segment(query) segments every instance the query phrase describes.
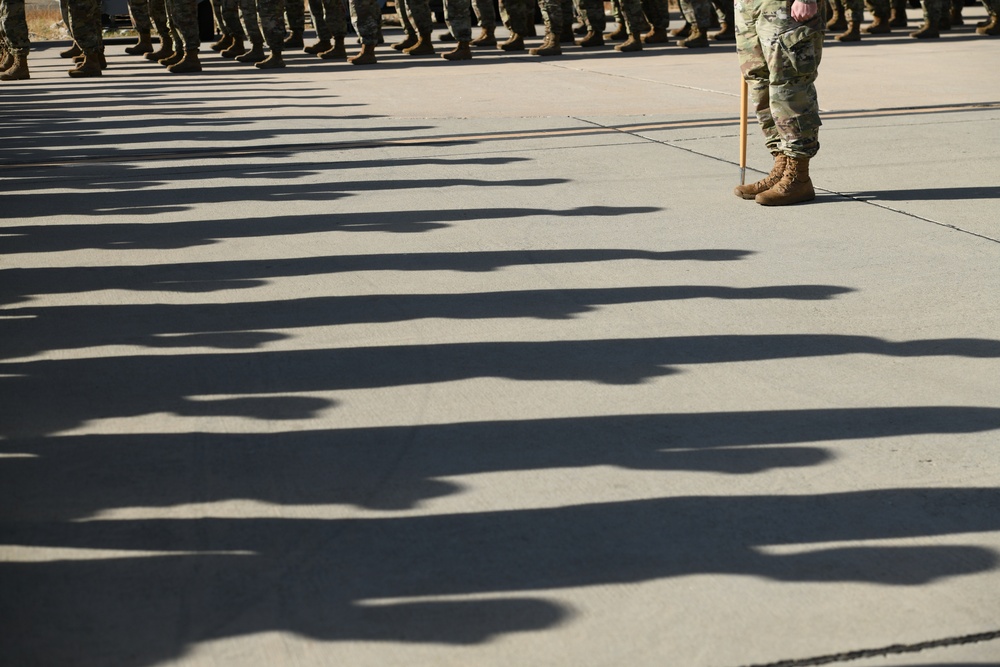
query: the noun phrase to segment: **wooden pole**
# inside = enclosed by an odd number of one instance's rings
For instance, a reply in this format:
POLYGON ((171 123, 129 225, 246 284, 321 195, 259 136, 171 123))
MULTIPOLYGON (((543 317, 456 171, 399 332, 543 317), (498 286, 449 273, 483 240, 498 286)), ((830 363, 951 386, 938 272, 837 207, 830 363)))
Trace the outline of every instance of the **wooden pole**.
POLYGON ((748 93, 748 85, 746 80, 741 77, 741 93, 740 116, 740 154, 739 158, 740 174, 740 185, 745 185, 745 180, 747 149, 747 140, 748 126, 747 115, 748 93))

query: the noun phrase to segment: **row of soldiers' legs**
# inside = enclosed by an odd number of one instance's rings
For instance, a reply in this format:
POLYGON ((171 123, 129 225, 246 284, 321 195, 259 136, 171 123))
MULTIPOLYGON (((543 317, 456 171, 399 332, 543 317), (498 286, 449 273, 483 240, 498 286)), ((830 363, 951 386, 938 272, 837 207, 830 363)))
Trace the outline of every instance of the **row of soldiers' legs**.
MULTIPOLYGON (((560 42, 572 41, 572 14, 579 14, 587 35, 576 43, 584 47, 603 44, 606 38, 624 40, 617 50, 640 50, 643 43, 666 43, 669 18, 667 0, 614 0, 614 10, 620 27, 607 35, 603 0, 538 0, 546 31, 544 43, 529 51, 534 55, 560 55, 560 42)), ((264 68, 283 67, 282 52, 303 37, 305 4, 300 0, 292 0, 286 7, 285 0, 212 0, 212 9, 223 36, 212 48, 226 56, 264 68), (244 49, 243 40, 250 40, 251 50, 244 49), (286 35, 286 10, 290 34, 286 35), (265 43, 272 53, 265 54, 265 43)), ((125 51, 162 63, 172 72, 200 72, 197 0, 129 0, 129 10, 140 41, 125 51), (150 36, 154 29, 160 36, 160 48, 154 51, 150 36)), ((345 3, 362 45, 361 52, 348 60, 354 64, 375 64, 375 47, 381 40, 381 12, 376 0, 307 0, 319 41, 303 50, 327 58, 342 60, 347 57, 344 42, 347 30, 345 3)), ((107 66, 102 38, 99 0, 61 0, 61 11, 75 41, 71 48, 59 54, 77 61, 71 77, 99 76, 107 66)), ((906 25, 907 0, 827 0, 832 13, 827 28, 846 31, 836 36, 839 41, 857 41, 862 33, 883 33, 906 25), (874 17, 872 24, 861 29, 865 5, 874 17)), ((459 46, 442 56, 452 61, 471 58, 470 46, 494 46, 496 21, 491 0, 445 0, 445 20, 459 46), (472 40, 471 13, 478 18, 483 34, 472 40)), ((29 47, 24 0, 0 0, 0 81, 29 79, 27 60, 29 47)), ((679 46, 707 46, 707 39, 730 39, 733 25, 733 8, 727 0, 678 0, 687 25, 679 31, 679 46), (714 12, 718 15, 721 31, 708 35, 714 12)), ((431 12, 427 0, 399 0, 396 7, 407 38, 395 47, 412 55, 433 55, 431 12)), ((524 50, 524 36, 534 35, 534 0, 499 0, 500 18, 512 36, 498 47, 506 51, 524 50)), ((963 0, 922 0, 923 26, 911 36, 930 39, 962 20, 963 0)), ((989 18, 977 26, 976 33, 1000 37, 1000 0, 982 0, 989 18)))

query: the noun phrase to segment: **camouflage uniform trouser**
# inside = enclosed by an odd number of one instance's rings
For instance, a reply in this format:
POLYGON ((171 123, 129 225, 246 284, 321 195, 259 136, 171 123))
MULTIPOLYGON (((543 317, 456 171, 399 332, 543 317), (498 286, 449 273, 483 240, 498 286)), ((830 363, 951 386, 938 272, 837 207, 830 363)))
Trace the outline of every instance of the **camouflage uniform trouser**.
POLYGON ((159 36, 164 39, 171 35, 166 10, 165 0, 148 0, 147 9, 149 17, 159 36))
POLYGON ((669 6, 667 0, 642 0, 642 8, 646 18, 650 25, 654 28, 666 30, 669 26, 670 21, 669 14, 669 6))
POLYGON ((257 14, 257 0, 238 0, 240 12, 242 16, 245 33, 252 46, 263 46, 264 40, 261 30, 257 14))
MULTIPOLYGON (((560 35, 562 29, 563 19, 562 3, 558 0, 537 0, 543 17, 545 27, 548 34, 560 35)), ((529 2, 529 10, 533 9, 533 5, 529 2)))
POLYGON ((580 16, 583 23, 589 32, 598 33, 603 33, 606 27, 606 20, 605 9, 603 0, 576 0, 576 11, 580 16))
POLYGON ((430 34, 433 28, 433 22, 428 0, 396 0, 397 11, 404 29, 409 35, 430 34))
POLYGON ((767 148, 773 154, 782 153, 795 158, 812 158, 819 150, 818 131, 821 124, 815 82, 821 58, 825 12, 820 11, 806 23, 799 23, 790 17, 788 0, 737 0, 735 16, 738 52, 743 76, 746 81, 767 148))
POLYGON ((451 33, 458 42, 471 41, 471 0, 444 0, 444 11, 445 21, 451 33))
POLYGON ((890 5, 889 0, 871 0, 869 3, 864 0, 829 0, 829 5, 831 9, 836 10, 841 7, 850 22, 861 23, 864 21, 864 9, 866 5, 873 16, 880 17, 884 19, 888 19, 890 15, 890 5))
POLYGON ((505 27, 513 33, 523 36, 527 33, 531 22, 533 18, 534 5, 526 0, 499 0, 499 6, 501 19, 505 27))
POLYGON ((487 29, 495 29, 497 22, 496 13, 494 7, 493 0, 472 0, 472 5, 480 26, 487 29))
POLYGON ((27 25, 24 0, 0 0, 0 40, 5 48, 15 55, 27 55, 30 48, 29 33, 27 25))
POLYGON ((103 50, 101 15, 101 8, 99 0, 67 0, 69 20, 69 28, 75 42, 85 53, 94 53, 103 50))
POLYGON ((310 12, 313 18, 313 24, 316 30, 318 39, 322 41, 329 40, 333 37, 345 37, 347 32, 345 10, 342 0, 309 0, 310 12))
POLYGON ((221 17, 220 21, 221 31, 224 35, 229 35, 241 41, 247 38, 240 21, 240 11, 239 0, 218 0, 218 13, 221 17))
POLYGON ((288 25, 288 29, 294 31, 299 32, 304 31, 305 23, 305 15, 304 0, 286 0, 285 13, 287 17, 288 25))
POLYGON ((196 52, 200 46, 200 34, 198 18, 198 0, 166 0, 166 10, 172 33, 182 46, 184 51, 196 52))
POLYGON ((699 27, 702 32, 707 32, 710 28, 714 9, 711 0, 678 0, 679 6, 686 21, 693 26, 699 27))
POLYGON ((150 17, 148 0, 128 0, 128 8, 132 23, 135 30, 140 33, 146 33, 151 32, 152 27, 150 17))
POLYGON ((352 23, 363 44, 368 45, 377 45, 379 32, 381 24, 381 11, 376 0, 350 0, 350 10, 352 23))
POLYGON ((283 49, 283 44, 286 33, 286 26, 284 18, 285 10, 285 0, 257 0, 257 10, 264 39, 270 49, 279 52, 283 49))

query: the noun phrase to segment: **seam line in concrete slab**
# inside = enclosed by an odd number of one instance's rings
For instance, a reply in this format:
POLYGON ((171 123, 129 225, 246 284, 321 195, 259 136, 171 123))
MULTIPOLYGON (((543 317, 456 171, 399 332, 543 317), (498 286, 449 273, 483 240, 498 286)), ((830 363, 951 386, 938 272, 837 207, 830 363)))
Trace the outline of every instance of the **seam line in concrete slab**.
POLYGON ((898 644, 876 649, 859 650, 810 658, 785 660, 769 663, 752 665, 748 667, 806 667, 852 661, 859 659, 920 652, 924 650, 971 644, 1000 639, 1000 630, 988 632, 934 640, 912 644, 898 644))

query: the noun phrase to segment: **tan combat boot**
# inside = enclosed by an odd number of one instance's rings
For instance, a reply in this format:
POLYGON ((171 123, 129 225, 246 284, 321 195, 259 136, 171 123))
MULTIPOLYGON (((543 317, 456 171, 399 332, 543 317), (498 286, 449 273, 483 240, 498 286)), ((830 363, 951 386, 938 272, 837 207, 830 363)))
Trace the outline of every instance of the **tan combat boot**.
POLYGON ((210 46, 211 50, 222 53, 221 52, 229 48, 232 44, 233 36, 228 34, 226 34, 221 37, 221 39, 210 46))
POLYGON ((590 31, 582 38, 575 43, 581 47, 586 48, 599 47, 604 45, 604 38, 602 33, 598 32, 590 31))
POLYGON ((862 33, 869 34, 887 34, 891 32, 891 25, 888 17, 881 15, 875 15, 872 23, 862 29, 862 33))
POLYGON ((465 41, 459 40, 456 46, 452 51, 442 54, 442 58, 450 61, 467 60, 472 58, 471 41, 465 41))
POLYGON ((904 28, 908 26, 907 5, 907 0, 891 0, 890 21, 890 27, 900 27, 904 28))
POLYGON ((362 44, 360 52, 347 60, 353 65, 369 65, 376 64, 377 62, 375 54, 375 45, 371 44, 362 44))
POLYGON ((734 24, 730 22, 722 22, 719 31, 709 34, 709 39, 716 41, 735 41, 736 37, 734 24))
POLYGON ((976 32, 977 34, 985 36, 1000 36, 1000 22, 997 15, 992 15, 990 20, 986 25, 977 27, 976 32))
POLYGON ((914 32, 910 33, 910 37, 918 39, 930 39, 939 38, 940 36, 938 21, 929 20, 924 23, 920 29, 914 32))
POLYGON ((652 27, 649 32, 645 33, 642 37, 642 41, 646 44, 668 44, 670 40, 669 38, 669 34, 666 29, 652 27))
POLYGON ((185 51, 181 60, 174 64, 170 65, 167 69, 172 73, 192 73, 201 72, 202 68, 197 51, 185 51))
POLYGON ((63 58, 76 58, 74 57, 84 54, 81 48, 74 42, 69 49, 67 49, 59 53, 59 56, 63 58))
POLYGON ((220 55, 226 58, 235 58, 247 52, 243 40, 238 38, 232 38, 231 44, 227 48, 222 51, 220 55))
POLYGON ((773 155, 774 159, 774 163, 772 169, 769 174, 762 179, 754 183, 745 185, 739 185, 734 189, 734 193, 737 197, 748 200, 752 200, 759 194, 768 190, 776 184, 784 174, 787 158, 783 153, 777 153, 773 155))
POLYGON ((685 23, 679 28, 673 29, 669 31, 669 34, 680 39, 686 38, 690 34, 691 24, 685 21, 685 23))
POLYGON ((160 47, 158 50, 145 54, 145 58, 154 62, 158 62, 161 60, 170 56, 174 53, 173 40, 169 35, 160 35, 160 47))
POLYGON ((640 34, 631 34, 627 40, 615 46, 615 50, 621 52, 634 52, 641 51, 643 47, 642 39, 640 34))
POLYGON ((98 52, 84 53, 84 59, 78 64, 76 68, 68 72, 69 76, 75 78, 95 77, 103 75, 98 52))
POLYGON ((545 37, 541 45, 537 47, 529 49, 528 54, 533 55, 544 57, 562 55, 560 42, 558 37, 552 33, 546 33, 545 37))
POLYGON ((183 50, 179 49, 169 56, 165 58, 158 61, 161 66, 167 67, 171 66, 183 60, 185 55, 183 50))
POLYGON ((391 48, 401 52, 417 44, 418 38, 416 34, 408 33, 407 34, 403 41, 391 45, 391 48))
POLYGON ((759 194, 755 198, 756 203, 765 206, 784 206, 813 200, 815 196, 814 188, 809 175, 809 158, 803 158, 787 157, 784 173, 779 181, 768 190, 759 194))
POLYGON ((611 32, 604 35, 604 39, 611 41, 621 41, 625 40, 630 36, 624 23, 619 23, 614 31, 611 32))
POLYGON ((854 21, 850 21, 848 25, 848 29, 843 33, 836 36, 834 40, 841 42, 856 42, 861 40, 861 35, 860 24, 854 21))
POLYGON ((498 42, 495 36, 495 27, 483 27, 479 36, 471 41, 472 46, 481 48, 497 46, 498 42))
POLYGON ((330 49, 319 54, 319 58, 326 60, 345 60, 347 56, 344 36, 335 36, 333 44, 330 49))
POLYGON ((427 56, 436 54, 432 41, 432 33, 420 33, 417 43, 410 47, 403 50, 404 53, 413 56, 427 56))
POLYGON ((525 46, 523 37, 516 33, 511 33, 509 39, 499 45, 499 49, 500 49, 506 52, 516 52, 525 50, 525 46))
POLYGON ((269 56, 261 61, 255 63, 255 67, 261 69, 278 69, 286 67, 286 64, 283 59, 282 54, 282 50, 278 49, 272 48, 269 56))
POLYGON ((709 46, 709 42, 705 33, 698 25, 691 25, 688 37, 678 41, 678 45, 687 48, 704 48, 709 46))
POLYGON ((333 48, 333 46, 329 39, 322 39, 313 44, 303 48, 304 52, 314 55, 318 55, 333 48))
POLYGON ((138 34, 138 40, 136 44, 124 49, 125 53, 132 55, 143 55, 152 52, 153 48, 151 40, 151 36, 149 31, 140 31, 138 34))
POLYGON ((27 60, 27 54, 15 53, 12 57, 12 65, 0 73, 0 81, 7 81, 24 80, 30 78, 29 70, 27 60))
POLYGON ((303 30, 292 30, 288 36, 283 42, 282 47, 285 50, 296 49, 300 49, 304 48, 303 30))
POLYGON ((831 31, 840 30, 846 30, 848 26, 846 17, 843 12, 839 4, 833 7, 831 16, 826 24, 827 29, 831 31))
POLYGON ((234 58, 239 62, 248 63, 255 63, 263 61, 267 57, 262 44, 251 44, 251 49, 247 52, 234 58))

